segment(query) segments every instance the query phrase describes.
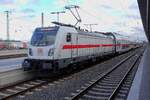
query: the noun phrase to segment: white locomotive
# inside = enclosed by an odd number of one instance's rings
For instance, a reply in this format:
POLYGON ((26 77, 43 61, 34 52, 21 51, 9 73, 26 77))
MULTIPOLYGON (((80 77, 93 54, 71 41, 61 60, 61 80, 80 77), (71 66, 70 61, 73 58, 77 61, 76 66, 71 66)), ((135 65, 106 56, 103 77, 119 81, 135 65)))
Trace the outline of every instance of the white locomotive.
POLYGON ((57 70, 61 68, 67 67, 70 64, 79 63, 77 62, 85 61, 90 59, 94 59, 101 56, 108 55, 116 53, 118 53, 126 51, 132 48, 131 43, 131 42, 124 40, 117 40, 117 38, 112 34, 106 34, 106 35, 99 32, 90 32, 82 30, 73 26, 59 23, 54 23, 58 25, 57 26, 51 27, 46 27, 36 28, 31 39, 29 48, 28 49, 28 58, 24 60, 23 66, 25 70, 28 69, 34 68, 39 69, 50 69, 57 70))

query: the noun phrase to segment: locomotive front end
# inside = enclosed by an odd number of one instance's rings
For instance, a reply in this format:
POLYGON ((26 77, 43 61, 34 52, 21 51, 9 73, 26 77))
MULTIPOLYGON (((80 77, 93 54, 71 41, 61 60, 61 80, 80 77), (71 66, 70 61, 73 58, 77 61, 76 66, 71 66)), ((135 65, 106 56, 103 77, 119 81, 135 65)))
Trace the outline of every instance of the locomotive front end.
POLYGON ((52 67, 52 66, 54 59, 55 45, 55 41, 58 29, 60 28, 56 26, 57 27, 48 27, 36 28, 36 30, 35 30, 31 39, 29 48, 28 49, 28 58, 24 60, 23 64, 23 68, 26 70, 31 69, 51 69, 52 67))

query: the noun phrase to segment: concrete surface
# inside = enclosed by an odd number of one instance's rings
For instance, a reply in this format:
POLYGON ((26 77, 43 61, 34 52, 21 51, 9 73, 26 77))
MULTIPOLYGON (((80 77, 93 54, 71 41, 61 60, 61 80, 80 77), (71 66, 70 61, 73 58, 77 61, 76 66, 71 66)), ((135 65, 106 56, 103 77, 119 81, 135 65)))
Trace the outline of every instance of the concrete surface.
POLYGON ((28 72, 27 71, 25 72, 22 70, 14 70, 12 71, 7 72, 3 73, 0 73, 0 87, 1 87, 13 84, 19 82, 20 82, 24 80, 33 78, 35 76, 31 73, 34 73, 32 71, 28 72))
POLYGON ((127 100, 150 100, 150 46, 147 46, 147 47, 144 53, 140 63, 139 66, 139 67, 134 80, 128 96, 127 100))
POLYGON ((22 66, 21 67, 23 60, 27 57, 19 57, 21 58, 16 58, 4 59, 0 60, 0 72, 3 72, 12 70, 16 69, 20 69, 22 66))

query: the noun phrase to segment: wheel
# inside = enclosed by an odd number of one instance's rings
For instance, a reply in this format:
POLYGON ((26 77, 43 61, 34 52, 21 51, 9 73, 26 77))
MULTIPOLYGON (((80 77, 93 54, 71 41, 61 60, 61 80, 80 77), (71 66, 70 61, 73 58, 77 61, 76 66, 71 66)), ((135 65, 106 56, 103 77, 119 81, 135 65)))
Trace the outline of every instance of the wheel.
POLYGON ((60 70, 59 69, 58 66, 54 66, 56 67, 53 67, 53 72, 56 73, 60 70))
POLYGON ((59 66, 57 62, 55 63, 53 63, 52 67, 53 65, 52 69, 54 73, 57 73, 59 70, 59 66))
POLYGON ((30 68, 25 68, 24 66, 23 70, 26 71, 28 71, 32 69, 30 68))

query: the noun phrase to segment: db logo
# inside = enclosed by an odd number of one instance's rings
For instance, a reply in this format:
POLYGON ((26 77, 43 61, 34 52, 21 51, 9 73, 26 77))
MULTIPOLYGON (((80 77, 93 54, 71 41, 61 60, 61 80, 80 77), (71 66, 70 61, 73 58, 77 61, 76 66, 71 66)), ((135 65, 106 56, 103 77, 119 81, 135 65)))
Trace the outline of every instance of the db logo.
POLYGON ((42 48, 38 48, 37 52, 39 53, 37 54, 42 54, 43 53, 43 49, 42 48))

